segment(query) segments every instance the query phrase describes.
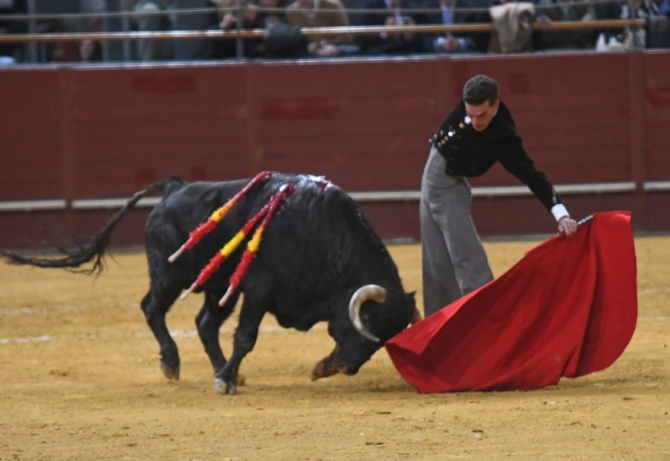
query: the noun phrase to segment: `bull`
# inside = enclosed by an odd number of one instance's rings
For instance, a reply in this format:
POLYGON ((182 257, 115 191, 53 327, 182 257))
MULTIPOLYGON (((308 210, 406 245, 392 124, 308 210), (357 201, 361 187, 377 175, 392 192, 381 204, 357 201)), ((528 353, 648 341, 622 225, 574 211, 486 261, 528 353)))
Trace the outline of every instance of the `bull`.
POLYGON ((311 376, 314 380, 339 373, 354 375, 385 342, 419 318, 413 293, 405 293, 397 268, 386 248, 359 207, 348 194, 330 182, 316 181, 313 177, 274 173, 249 190, 222 221, 193 248, 171 263, 167 260, 189 236, 190 232, 246 185, 248 180, 186 183, 178 178, 157 182, 136 193, 90 242, 58 259, 28 257, 12 252, 2 252, 10 263, 46 267, 76 268, 92 261, 94 266, 86 272, 99 272, 115 226, 140 199, 151 192, 160 191, 164 197, 150 213, 145 229, 145 243, 150 279, 149 290, 140 303, 148 325, 160 346, 160 367, 167 379, 179 379, 180 359, 177 347, 166 326, 165 316, 182 291, 193 284, 199 272, 213 254, 267 203, 283 184, 293 183, 294 193, 279 209, 266 230, 261 249, 238 289, 220 307, 218 302, 225 293, 242 251, 238 250, 201 286, 194 291, 204 293, 204 302, 195 320, 198 334, 214 370, 214 389, 223 394, 236 393, 238 373, 242 360, 254 347, 262 318, 268 311, 275 316, 280 326, 306 332, 318 322, 328 322, 328 334, 335 340, 335 349, 314 367, 311 376), (232 313, 242 293, 243 299, 230 358, 226 360, 219 342, 219 328, 232 313))

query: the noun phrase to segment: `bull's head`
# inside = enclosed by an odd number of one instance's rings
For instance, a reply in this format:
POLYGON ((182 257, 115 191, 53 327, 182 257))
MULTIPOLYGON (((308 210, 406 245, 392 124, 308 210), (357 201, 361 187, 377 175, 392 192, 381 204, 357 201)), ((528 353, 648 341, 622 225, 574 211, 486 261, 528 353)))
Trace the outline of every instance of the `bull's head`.
POLYGON ((414 293, 408 294, 401 292, 389 292, 379 285, 366 285, 355 291, 349 301, 349 318, 341 316, 331 320, 329 327, 329 333, 337 343, 336 350, 317 364, 312 373, 313 380, 339 373, 350 375, 356 374, 361 366, 388 340, 406 328, 408 324, 416 322, 421 317, 415 305, 414 293))

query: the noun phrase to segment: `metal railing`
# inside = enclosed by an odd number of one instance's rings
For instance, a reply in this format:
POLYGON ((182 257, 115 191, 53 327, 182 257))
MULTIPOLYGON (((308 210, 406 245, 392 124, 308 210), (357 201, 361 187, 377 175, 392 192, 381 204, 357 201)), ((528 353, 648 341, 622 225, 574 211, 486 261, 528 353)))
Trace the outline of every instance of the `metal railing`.
MULTIPOLYGON (((215 30, 199 31, 131 32, 68 33, 26 34, 0 35, 0 42, 50 42, 77 41, 87 39, 104 41, 108 40, 177 39, 226 39, 262 37, 267 33, 266 29, 250 29, 243 30, 219 31, 215 30)), ((483 32, 495 30, 488 22, 478 24, 444 25, 426 25, 368 26, 326 27, 307 27, 301 29, 305 36, 339 35, 352 34, 357 35, 387 33, 434 33, 441 32, 464 33, 483 32)), ((644 26, 645 20, 641 19, 626 20, 565 21, 552 23, 548 28, 561 30, 572 29, 607 29, 644 26)), ((534 24, 534 29, 543 29, 539 24, 534 24)))

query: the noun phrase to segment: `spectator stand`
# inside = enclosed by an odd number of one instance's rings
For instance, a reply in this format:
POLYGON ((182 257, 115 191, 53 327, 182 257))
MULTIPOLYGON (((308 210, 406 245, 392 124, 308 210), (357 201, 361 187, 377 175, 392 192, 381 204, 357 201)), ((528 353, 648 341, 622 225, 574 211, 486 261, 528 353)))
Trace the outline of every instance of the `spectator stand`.
MULTIPOLYGON (((23 61, 34 63, 78 61, 80 58, 76 42, 83 40, 99 41, 101 45, 101 62, 133 61, 139 59, 134 44, 139 38, 174 42, 174 60, 196 60, 202 57, 200 51, 204 41, 252 38, 263 39, 267 33, 263 29, 235 30, 206 30, 208 16, 214 10, 203 0, 173 0, 169 11, 171 30, 141 32, 133 29, 133 0, 65 0, 60 3, 47 0, 27 0, 28 15, 13 15, 11 20, 28 21, 27 33, 0 34, 0 43, 22 44, 27 50, 23 61)), ((570 3, 589 7, 596 15, 589 20, 555 21, 548 25, 536 22, 533 26, 534 33, 590 30, 607 38, 627 30, 635 32, 636 41, 626 44, 627 48, 662 48, 670 45, 670 30, 663 4, 654 4, 655 14, 642 18, 636 18, 639 8, 626 5, 629 20, 616 18, 618 9, 624 8, 621 3, 608 0, 592 0, 570 3)), ((358 37, 400 33, 409 34, 431 34, 448 31, 456 33, 488 33, 494 29, 491 22, 460 24, 427 24, 423 22, 410 25, 376 26, 360 25, 363 15, 388 15, 389 11, 358 8, 362 0, 344 2, 353 25, 346 27, 304 27, 300 30, 306 37, 354 35, 358 37)), ((424 7, 428 4, 435 6, 435 0, 414 0, 413 4, 405 1, 401 12, 414 17, 439 14, 440 10, 424 7)), ((481 5, 476 8, 454 8, 454 14, 487 13, 490 7, 481 5)), ((556 5, 543 5, 533 5, 540 17, 546 6, 556 9, 556 5)), ((230 9, 241 12, 244 4, 242 0, 238 0, 230 9)), ((434 52, 434 50, 420 50, 413 48, 411 52, 434 52)), ((257 7, 259 12, 272 11, 262 7, 257 7)), ((536 52, 542 45, 533 47, 536 52)), ((542 0, 550 3, 558 0, 542 0)))

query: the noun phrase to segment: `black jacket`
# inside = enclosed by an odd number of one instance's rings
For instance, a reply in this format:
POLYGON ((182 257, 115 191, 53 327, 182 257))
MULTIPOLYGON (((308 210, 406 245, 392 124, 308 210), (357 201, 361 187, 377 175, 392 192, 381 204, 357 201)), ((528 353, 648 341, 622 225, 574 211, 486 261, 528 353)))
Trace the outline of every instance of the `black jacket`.
POLYGON ((462 99, 446 118, 432 139, 431 142, 446 159, 446 173, 455 176, 475 177, 483 175, 487 171, 498 161, 508 171, 529 187, 529 188, 548 210, 562 201, 543 172, 536 169, 533 162, 524 149, 521 138, 518 134, 510 112, 501 100, 497 113, 487 128, 481 132, 477 132, 466 117, 465 105, 462 99))
MULTIPOLYGON (((404 54, 421 53, 423 50, 423 39, 421 34, 413 34, 409 40, 402 34, 397 34, 389 36, 383 36, 380 34, 362 34, 357 37, 358 43, 363 53, 373 55, 404 54)), ((372 26, 384 26, 387 17, 394 14, 395 10, 389 9, 384 0, 365 0, 362 9, 379 10, 385 14, 376 14, 368 13, 363 16, 361 20, 361 25, 372 26)), ((427 24, 429 19, 424 15, 415 15, 403 14, 406 16, 411 16, 416 24, 427 24)), ((402 0, 400 6, 400 10, 412 8, 414 6, 407 0, 402 0)))
MULTIPOLYGON (((16 0, 6 7, 0 7, 0 34, 19 34, 28 32, 28 20, 10 20, 5 18, 11 15, 18 14, 22 15, 27 13, 27 0, 16 0)), ((9 43, 0 43, 0 56, 11 56, 19 58, 24 45, 17 43, 9 43)))
MULTIPOLYGON (((454 4, 454 9, 453 24, 456 25, 482 23, 491 23, 491 19, 490 14, 486 11, 465 11, 462 9, 472 9, 474 8, 485 9, 490 7, 492 3, 490 0, 456 0, 454 4)), ((491 32, 479 32, 477 33, 459 33, 451 34, 458 38, 465 38, 471 47, 463 52, 486 52, 488 48, 491 36, 491 32)), ((423 0, 422 7, 431 9, 440 10, 440 12, 427 15, 428 24, 444 24, 439 0, 423 0)), ((424 34, 424 51, 431 53, 436 51, 433 45, 436 38, 440 36, 445 36, 445 33, 424 34)))

